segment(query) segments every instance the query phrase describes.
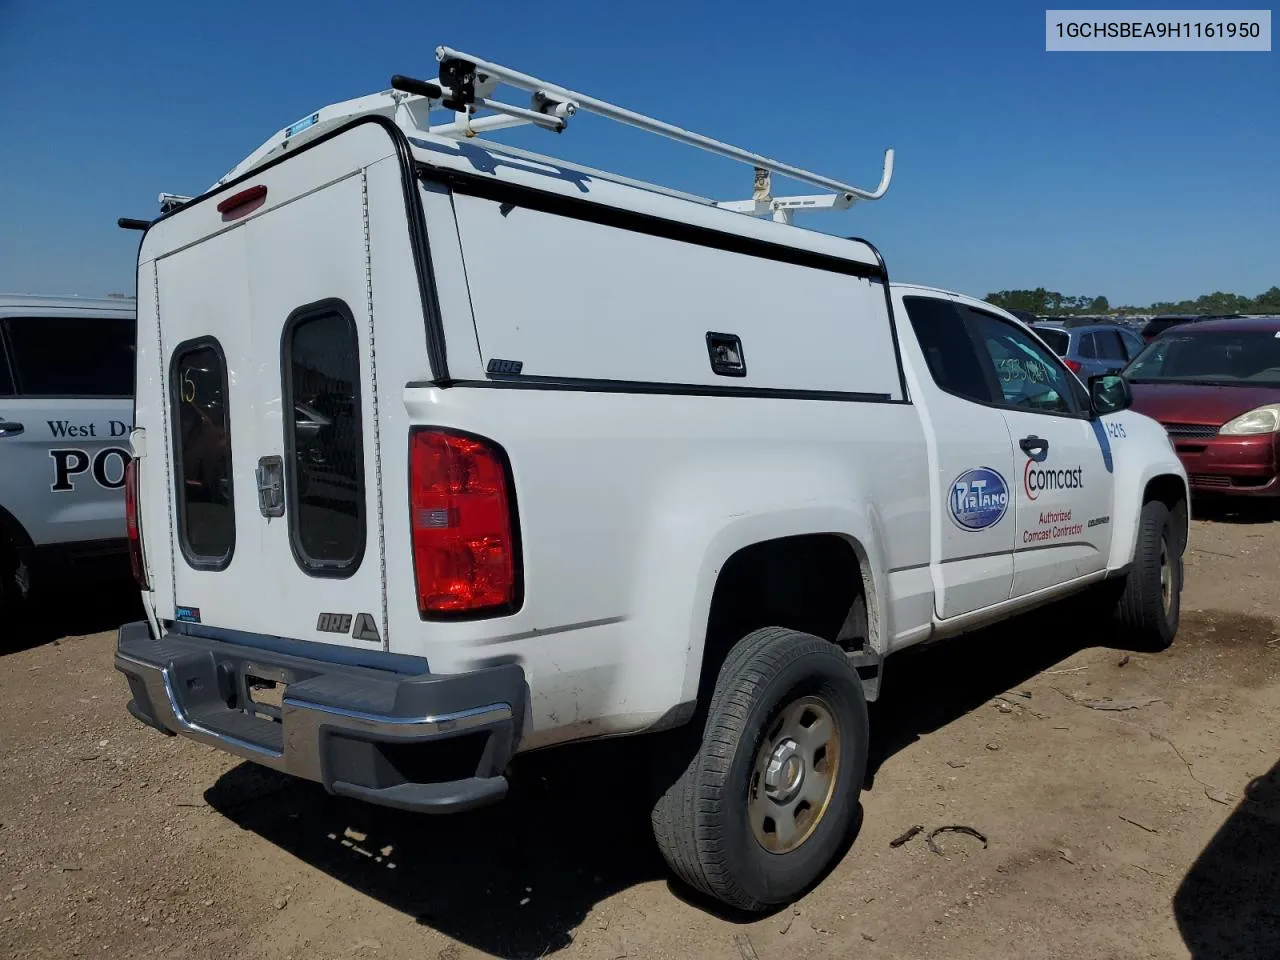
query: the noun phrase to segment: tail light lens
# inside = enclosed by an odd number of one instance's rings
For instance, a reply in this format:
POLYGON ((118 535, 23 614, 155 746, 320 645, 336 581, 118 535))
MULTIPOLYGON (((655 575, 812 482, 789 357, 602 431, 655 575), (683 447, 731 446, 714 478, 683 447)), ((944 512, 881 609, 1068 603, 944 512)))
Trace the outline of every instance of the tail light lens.
POLYGON ((426 427, 410 433, 410 501, 415 578, 420 613, 424 618, 507 612, 518 606, 520 586, 510 475, 505 455, 497 446, 482 438, 426 427))
POLYGON ((1064 362, 1067 367, 1074 373, 1079 374, 1082 369, 1082 365, 1080 362, 1070 359, 1065 359, 1064 362))
POLYGON ((146 591, 150 590, 143 554, 141 535, 141 524, 138 507, 138 459, 130 459, 125 467, 124 484, 127 535, 130 561, 133 578, 140 589, 146 591))

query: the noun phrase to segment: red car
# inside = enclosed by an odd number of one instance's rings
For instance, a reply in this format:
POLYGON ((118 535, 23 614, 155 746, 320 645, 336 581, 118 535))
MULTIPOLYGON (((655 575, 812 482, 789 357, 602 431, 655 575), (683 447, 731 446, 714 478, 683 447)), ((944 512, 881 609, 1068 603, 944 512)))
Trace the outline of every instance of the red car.
POLYGON ((1212 320, 1176 326, 1157 338, 1122 371, 1132 388, 1134 409, 1163 423, 1186 469, 1193 492, 1280 497, 1280 317, 1212 320))

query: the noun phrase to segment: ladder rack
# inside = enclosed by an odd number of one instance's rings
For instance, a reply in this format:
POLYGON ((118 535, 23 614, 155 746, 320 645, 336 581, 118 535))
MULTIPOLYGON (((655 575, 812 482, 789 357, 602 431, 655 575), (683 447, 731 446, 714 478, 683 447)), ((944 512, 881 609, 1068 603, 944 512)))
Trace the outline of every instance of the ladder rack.
MULTIPOLYGON (((892 179, 894 150, 885 150, 881 180, 874 190, 865 189, 760 155, 685 129, 442 45, 435 52, 440 65, 438 81, 427 81, 394 75, 390 90, 326 106, 278 132, 225 175, 214 186, 233 180, 271 159, 361 115, 381 114, 396 123, 408 136, 426 134, 464 140, 482 133, 531 124, 557 133, 565 131, 570 119, 581 110, 753 166, 755 187, 748 200, 713 202, 719 208, 752 216, 771 216, 776 221, 790 223, 795 213, 826 209, 846 209, 859 200, 876 200, 884 196, 892 179), (787 177, 828 192, 806 196, 772 197, 771 174, 787 177), (524 107, 492 99, 500 84, 529 93, 529 105, 524 107), (431 125, 428 114, 437 109, 454 111, 453 121, 431 125)), ((186 199, 162 193, 162 207, 186 199)))

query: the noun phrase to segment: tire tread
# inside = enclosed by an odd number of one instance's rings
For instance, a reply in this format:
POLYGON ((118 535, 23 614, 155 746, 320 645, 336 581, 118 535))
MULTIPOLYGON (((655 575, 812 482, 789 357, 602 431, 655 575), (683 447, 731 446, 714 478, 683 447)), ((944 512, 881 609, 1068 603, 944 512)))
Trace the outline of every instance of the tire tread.
MULTIPOLYGON (((1159 500, 1151 500, 1144 504, 1141 512, 1133 565, 1125 579, 1124 588, 1116 607, 1116 617, 1120 625, 1138 642, 1153 649, 1165 649, 1172 641, 1172 634, 1176 629, 1176 624, 1166 624, 1159 578, 1159 555, 1160 543, 1168 525, 1170 516, 1168 508, 1159 500)), ((1179 572, 1177 588, 1181 589, 1181 577, 1179 572)))

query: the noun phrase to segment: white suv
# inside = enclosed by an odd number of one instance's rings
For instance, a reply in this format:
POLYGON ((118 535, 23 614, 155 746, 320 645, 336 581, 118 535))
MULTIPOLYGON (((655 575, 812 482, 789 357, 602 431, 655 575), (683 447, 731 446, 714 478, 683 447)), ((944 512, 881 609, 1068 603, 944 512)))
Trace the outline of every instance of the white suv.
POLYGON ((12 617, 18 604, 33 590, 98 582, 129 583, 125 526, 124 473, 129 458, 134 370, 134 306, 132 301, 70 297, 0 296, 0 618, 12 617))

